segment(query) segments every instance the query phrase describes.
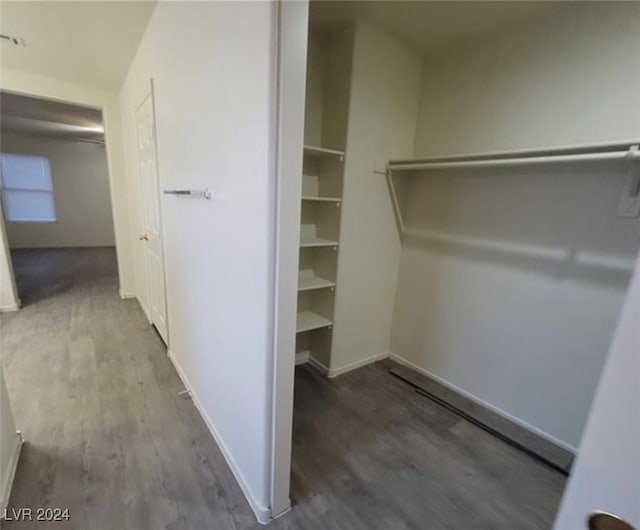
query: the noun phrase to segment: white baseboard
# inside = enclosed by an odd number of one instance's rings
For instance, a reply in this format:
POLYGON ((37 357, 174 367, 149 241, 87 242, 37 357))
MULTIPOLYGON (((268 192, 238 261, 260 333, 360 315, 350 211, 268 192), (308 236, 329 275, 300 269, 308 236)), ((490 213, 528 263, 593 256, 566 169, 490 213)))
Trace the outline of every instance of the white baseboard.
POLYGON ((295 366, 303 364, 308 363, 310 359, 310 355, 308 351, 307 351, 297 354, 296 353, 295 362, 295 366))
POLYGON ((127 293, 120 289, 119 291, 119 295, 121 299, 125 300, 126 299, 132 299, 137 298, 135 294, 133 293, 127 293))
POLYGON ((4 518, 4 514, 9 502, 11 491, 15 477, 23 443, 22 435, 20 431, 16 431, 16 436, 18 439, 18 443, 17 443, 10 461, 7 475, 4 480, 2 487, 3 496, 0 500, 0 519, 4 518))
POLYGON ((272 515, 272 520, 278 519, 279 518, 290 512, 292 509, 292 507, 289 500, 289 505, 287 508, 280 512, 272 515))
POLYGON ((359 360, 337 368, 330 368, 311 356, 309 358, 309 363, 329 378, 334 378, 338 376, 357 369, 369 364, 385 359, 389 356, 389 352, 383 352, 378 354, 359 360))
POLYGON ((216 443, 220 449, 236 480, 241 488, 255 515, 259 523, 264 524, 269 523, 272 519, 271 509, 258 503, 252 494, 245 479, 227 447, 212 421, 206 412, 194 391, 186 375, 180 366, 172 351, 168 349, 168 356, 177 372, 185 387, 188 391, 195 406, 205 423, 216 443))
POLYGON ((404 366, 413 370, 435 381, 481 406, 501 416, 540 437, 574 454, 577 454, 577 448, 566 443, 530 424, 489 403, 453 384, 432 372, 396 354, 389 352, 389 358, 404 366))
POLYGON ((3 306, 0 306, 0 312, 13 312, 18 311, 21 307, 21 300, 17 298, 16 303, 3 306))
POLYGON ((372 363, 377 362, 386 358, 389 356, 389 352, 384 352, 353 362, 338 368, 330 368, 328 374, 328 378, 333 378, 372 363))
POLYGON ((330 371, 329 368, 315 358, 311 356, 310 356, 308 361, 310 365, 322 373, 323 375, 328 376, 330 371))

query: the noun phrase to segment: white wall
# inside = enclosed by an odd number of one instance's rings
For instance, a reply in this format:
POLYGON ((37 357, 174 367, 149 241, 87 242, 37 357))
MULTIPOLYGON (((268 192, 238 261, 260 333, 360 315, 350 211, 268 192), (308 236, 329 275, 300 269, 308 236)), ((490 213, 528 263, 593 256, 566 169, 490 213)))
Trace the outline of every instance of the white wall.
MULTIPOLYGON (((404 212, 409 235, 403 245, 390 350, 424 370, 573 450, 579 440, 628 282, 640 228, 637 220, 616 218, 616 209, 626 174, 626 165, 592 165, 430 173, 411 177, 404 212)), ((569 4, 535 26, 514 29, 512 33, 442 58, 439 64, 425 62, 423 97, 416 143, 416 155, 460 153, 615 140, 627 137, 640 137, 640 69, 627 61, 640 42, 640 4, 580 4, 569 4)))
POLYGON ((305 145, 322 146, 322 133, 324 98, 324 83, 328 81, 325 74, 326 63, 325 50, 326 43, 320 34, 309 33, 308 38, 308 47, 305 90, 304 141, 305 145))
POLYGON ((84 247, 99 246, 113 246, 115 242, 109 190, 109 176, 104 146, 91 143, 65 140, 30 135, 10 133, 3 130, 0 145, 2 152, 8 153, 45 156, 49 159, 53 184, 57 218, 56 223, 6 223, 10 248, 84 247))
POLYGON ((640 126, 640 67, 635 59, 640 53, 640 2, 568 2, 550 11, 546 18, 529 26, 519 25, 502 34, 496 34, 452 55, 442 55, 426 62, 420 122, 416 138, 416 153, 420 155, 436 155, 590 143, 637 137, 640 126))
MULTIPOLYGON (((352 64, 355 32, 353 27, 346 27, 323 37, 322 42, 312 37, 312 45, 322 47, 319 51, 321 55, 320 63, 323 69, 321 74, 323 83, 322 90, 322 128, 320 146, 341 151, 346 150, 349 109, 351 92, 352 64)), ((316 100, 311 99, 312 106, 317 106, 316 100)), ((314 61, 314 54, 311 54, 310 59, 314 61)))
POLYGON ((16 433, 16 428, 2 371, 0 368, 0 517, 8 501, 15 472, 21 442, 20 438, 16 433))
POLYGON ((268 520, 270 497, 272 366, 274 208, 275 180, 272 169, 274 78, 274 5, 269 2, 159 2, 125 81, 120 97, 127 159, 127 178, 131 188, 131 217, 140 229, 140 201, 136 157, 134 110, 154 80, 160 188, 211 188, 216 196, 212 201, 161 196, 165 249, 169 331, 169 347, 171 355, 259 519, 268 520))
POLYGON ((134 294, 134 273, 128 210, 127 185, 124 172, 123 148, 120 124, 120 112, 117 94, 89 86, 71 83, 57 79, 36 75, 2 67, 0 79, 0 89, 7 91, 26 95, 63 101, 102 109, 105 129, 106 153, 109 170, 109 186, 113 211, 115 236, 120 284, 119 288, 121 296, 130 296, 134 294))
POLYGON ((355 29, 352 64, 342 210, 331 367, 337 370, 387 352, 389 345, 394 296, 400 251, 400 240, 385 176, 372 173, 377 159, 384 162, 390 158, 411 156, 420 99, 421 73, 420 55, 391 36, 364 23, 358 23, 355 29))

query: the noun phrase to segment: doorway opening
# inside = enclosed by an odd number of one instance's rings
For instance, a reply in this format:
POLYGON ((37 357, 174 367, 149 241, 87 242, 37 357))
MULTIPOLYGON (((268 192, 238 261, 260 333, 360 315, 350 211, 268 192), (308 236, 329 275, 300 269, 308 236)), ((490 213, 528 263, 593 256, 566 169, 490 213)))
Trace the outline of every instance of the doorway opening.
POLYGON ((2 205, 3 238, 8 256, 9 274, 15 278, 15 302, 10 309, 26 306, 58 294, 71 293, 72 287, 89 278, 111 283, 118 289, 118 273, 114 221, 102 110, 97 108, 6 92, 1 92, 0 192, 2 205))
MULTIPOLYGON (((406 3, 360 2, 357 9, 342 2, 310 2, 306 40, 297 44, 308 60, 298 71, 306 75, 303 130, 298 132, 298 167, 288 171, 298 204, 281 192, 279 219, 285 214, 298 223, 299 253, 280 250, 279 295, 295 307, 296 321, 280 310, 277 333, 294 338, 288 360, 296 365, 294 378, 278 385, 277 391, 294 393, 292 443, 276 448, 292 460, 291 493, 294 514, 313 510, 319 498, 328 505, 340 502, 370 526, 424 527, 504 526, 550 528, 573 465, 632 274, 638 248, 636 196, 628 198, 638 140, 619 141, 620 131, 599 123, 602 113, 582 113, 594 137, 585 137, 566 108, 555 109, 537 88, 515 117, 504 93, 523 95, 526 75, 539 77, 540 71, 490 71, 503 52, 508 64, 529 64, 534 56, 542 70, 558 72, 545 53, 551 35, 561 41, 568 37, 557 21, 593 15, 594 6, 558 10, 548 19, 529 12, 526 24, 532 52, 524 58, 514 36, 494 35, 495 28, 485 28, 492 44, 480 48, 442 5, 426 2, 406 3), (436 46, 437 26, 459 31, 455 50, 443 41, 436 46), (531 124, 542 117, 539 139, 529 136, 531 124), (567 138, 557 138, 549 116, 564 129, 567 138), (482 65, 482 88, 468 80, 476 79, 482 65), (483 115, 481 109, 492 108, 492 116, 483 115)), ((555 83, 597 87, 598 79, 567 68, 555 83)), ((593 23, 593 32, 570 35, 574 43, 593 42, 593 33, 608 31, 606 24, 593 23)), ((630 14, 604 8, 593 20, 622 20, 630 14)), ((626 71, 613 51, 605 62, 626 71)), ((477 5, 479 21, 487 8, 477 5)), ((564 64, 581 64, 572 56, 564 64)), ((502 11, 505 20, 516 14, 502 11)))

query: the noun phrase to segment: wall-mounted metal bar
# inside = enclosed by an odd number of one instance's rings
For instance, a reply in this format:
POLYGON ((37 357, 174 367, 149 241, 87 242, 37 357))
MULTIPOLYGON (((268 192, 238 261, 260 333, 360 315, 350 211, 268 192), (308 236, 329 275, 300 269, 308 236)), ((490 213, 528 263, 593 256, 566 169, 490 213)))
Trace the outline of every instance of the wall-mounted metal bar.
POLYGON ((162 192, 167 195, 171 195, 184 196, 198 198, 203 198, 209 200, 213 198, 213 193, 211 190, 207 189, 192 190, 188 189, 167 189, 162 192))

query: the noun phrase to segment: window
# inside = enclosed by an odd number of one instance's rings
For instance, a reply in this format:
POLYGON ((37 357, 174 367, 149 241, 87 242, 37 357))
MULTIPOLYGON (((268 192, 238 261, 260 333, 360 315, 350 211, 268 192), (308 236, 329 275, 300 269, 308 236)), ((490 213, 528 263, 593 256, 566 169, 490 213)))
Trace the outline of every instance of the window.
POLYGON ((4 212, 7 221, 18 223, 50 223, 56 221, 56 214, 49 160, 45 157, 39 156, 12 154, 0 154, 0 182, 4 212))

